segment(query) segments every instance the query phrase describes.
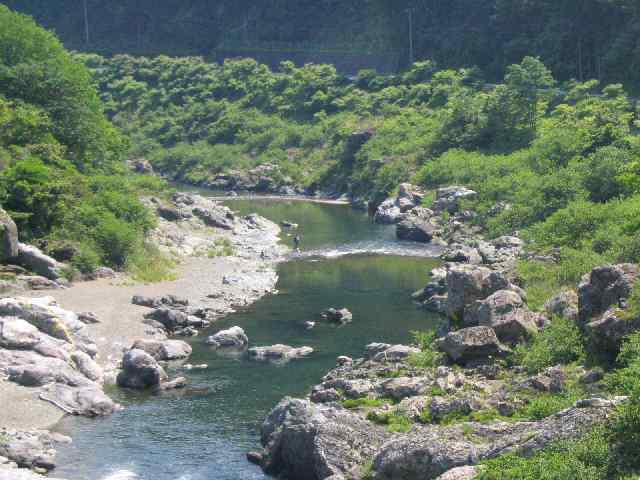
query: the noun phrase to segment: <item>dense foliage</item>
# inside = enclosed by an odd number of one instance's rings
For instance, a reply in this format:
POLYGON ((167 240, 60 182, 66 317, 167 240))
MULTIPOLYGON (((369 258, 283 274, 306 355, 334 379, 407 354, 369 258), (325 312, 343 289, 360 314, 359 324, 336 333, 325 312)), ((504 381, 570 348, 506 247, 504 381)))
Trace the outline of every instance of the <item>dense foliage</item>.
POLYGON ((125 174, 123 161, 128 145, 124 138, 105 117, 102 105, 86 68, 71 57, 54 35, 37 26, 30 18, 14 13, 0 5, 0 200, 18 224, 22 240, 42 243, 52 252, 65 250, 79 270, 89 271, 101 264, 121 268, 145 253, 143 237, 154 225, 154 219, 138 199, 139 191, 146 189, 157 190, 157 181, 132 178, 125 174))
POLYGON ((604 262, 638 261, 640 252, 638 213, 640 206, 640 142, 635 135, 636 109, 620 84, 601 87, 597 81, 557 83, 540 60, 530 57, 508 67, 502 84, 489 88, 476 69, 439 70, 434 62, 419 62, 400 76, 379 76, 365 70, 351 82, 326 65, 309 65, 299 68, 286 61, 276 73, 250 59, 211 64, 197 58, 135 58, 121 55, 108 60, 93 54, 80 57, 94 72, 110 116, 132 137, 135 155, 148 156, 158 169, 183 182, 206 183, 221 173, 247 169, 262 164, 276 164, 275 183, 291 182, 309 188, 381 201, 402 181, 412 180, 428 188, 461 183, 480 192, 479 200, 473 205, 490 236, 520 232, 541 252, 559 247, 560 264, 551 265, 523 262, 520 269, 531 290, 531 303, 538 308, 558 287, 575 284, 593 265, 604 262))
POLYGON ((89 38, 87 43, 83 2, 78 0, 4 0, 5 4, 20 11, 31 14, 46 27, 55 29, 71 48, 108 53, 208 55, 220 47, 257 53, 277 47, 283 60, 289 59, 292 52, 300 50, 312 52, 347 50, 361 53, 387 51, 396 51, 408 64, 409 54, 409 26, 407 8, 412 10, 412 28, 415 59, 433 58, 449 69, 475 65, 482 69, 492 82, 502 78, 506 66, 518 62, 525 56, 539 56, 561 80, 597 78, 606 83, 620 82, 637 90, 640 83, 638 63, 640 6, 636 0, 329 0, 263 0, 259 2, 248 0, 139 0, 135 2, 116 0, 86 0, 89 38))

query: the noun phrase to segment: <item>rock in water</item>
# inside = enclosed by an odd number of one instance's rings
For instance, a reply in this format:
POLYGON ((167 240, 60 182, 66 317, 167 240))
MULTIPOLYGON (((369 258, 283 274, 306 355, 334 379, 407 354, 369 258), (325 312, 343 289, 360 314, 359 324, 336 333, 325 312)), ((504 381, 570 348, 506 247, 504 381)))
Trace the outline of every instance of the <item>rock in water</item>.
POLYGON ((348 309, 344 308, 340 309, 330 308, 321 313, 322 318, 328 321, 343 324, 351 322, 353 319, 353 315, 348 309))
POLYGON ((277 345, 261 347, 256 347, 250 348, 248 352, 250 358, 258 360, 287 360, 301 358, 309 355, 314 352, 313 348, 305 346, 296 348, 286 345, 278 344, 277 345))
POLYGON ((186 342, 179 340, 137 340, 131 348, 141 350, 149 354, 155 359, 159 361, 170 361, 184 359, 188 358, 192 352, 192 347, 186 342))
POLYGON ((10 259, 17 257, 19 253, 18 232, 16 225, 13 220, 6 211, 0 208, 0 262, 4 262, 10 259))
POLYGON ((117 383, 120 387, 136 389, 145 389, 159 386, 161 382, 167 379, 167 375, 154 358, 143 350, 133 349, 125 353, 122 363, 123 369, 117 377, 117 383))
POLYGON ((243 329, 237 326, 235 326, 229 329, 220 331, 207 339, 206 343, 216 348, 243 348, 248 345, 249 341, 243 329))

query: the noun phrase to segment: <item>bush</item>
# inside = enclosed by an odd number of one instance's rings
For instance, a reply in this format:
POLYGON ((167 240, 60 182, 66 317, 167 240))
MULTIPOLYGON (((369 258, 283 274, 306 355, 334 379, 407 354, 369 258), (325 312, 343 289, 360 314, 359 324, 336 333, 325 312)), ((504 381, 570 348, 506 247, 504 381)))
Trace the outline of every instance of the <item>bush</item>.
POLYGON ((434 331, 422 332, 412 332, 414 340, 421 352, 410 356, 408 361, 410 365, 420 368, 432 368, 438 366, 442 358, 442 354, 435 349, 434 342, 437 336, 435 329, 434 331))
POLYGON ((560 364, 568 364, 574 362, 583 362, 586 356, 583 336, 576 324, 571 320, 559 317, 555 317, 541 332, 537 333, 529 343, 517 345, 513 357, 514 362, 525 367, 528 372, 532 374, 537 373, 548 367, 560 364))

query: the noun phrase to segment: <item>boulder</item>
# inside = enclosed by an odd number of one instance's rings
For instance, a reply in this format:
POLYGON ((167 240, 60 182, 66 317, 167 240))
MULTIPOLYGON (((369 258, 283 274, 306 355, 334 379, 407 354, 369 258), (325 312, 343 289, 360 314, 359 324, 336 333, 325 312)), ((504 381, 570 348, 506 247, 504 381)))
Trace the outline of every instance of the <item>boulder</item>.
POLYGON ((159 386, 161 382, 167 379, 167 375, 154 358, 143 350, 133 349, 126 352, 123 358, 122 365, 122 370, 117 377, 117 383, 120 387, 136 389, 145 389, 159 386))
POLYGON ((99 384, 104 383, 104 373, 102 368, 87 354, 78 350, 71 353, 71 359, 77 370, 90 380, 99 384))
POLYGON ((68 414, 92 417, 111 415, 119 407, 99 387, 92 385, 85 386, 80 388, 72 388, 66 385, 55 383, 45 387, 40 395, 40 398, 53 404, 68 414))
POLYGON ((410 356, 415 354, 420 353, 420 349, 413 347, 405 345, 392 345, 394 346, 389 346, 378 352, 373 355, 372 360, 378 362, 397 362, 407 360, 410 356))
POLYGON ((154 320, 160 323, 169 331, 173 331, 180 327, 189 326, 189 315, 182 311, 164 307, 160 307, 145 315, 145 318, 154 320))
POLYGON ((576 291, 572 290, 565 290, 554 296, 545 303, 544 308, 549 317, 555 317, 553 316, 562 317, 574 321, 578 321, 578 295, 576 291))
POLYGON ((386 343, 380 343, 377 342, 366 345, 365 350, 365 359, 372 359, 378 354, 386 350, 392 346, 386 343))
POLYGON ((261 360, 285 360, 296 359, 308 356, 314 351, 313 348, 305 346, 296 348, 286 345, 278 344, 277 345, 261 347, 254 347, 249 349, 248 351, 250 359, 261 360))
POLYGON ((237 326, 224 330, 222 330, 211 336, 206 341, 206 343, 216 348, 245 348, 249 342, 248 338, 243 329, 237 326))
POLYGON ((186 342, 179 340, 136 340, 131 348, 141 350, 149 354, 157 361, 171 361, 185 359, 191 355, 192 351, 192 347, 186 342))
POLYGON ((473 480, 481 472, 481 468, 477 466, 463 466, 461 467, 457 467, 450 470, 439 476, 436 480, 473 480))
POLYGON ((631 264, 622 264, 618 265, 608 265, 596 267, 588 274, 584 276, 578 288, 579 321, 584 324, 595 317, 602 314, 612 306, 621 306, 622 302, 630 296, 633 286, 638 277, 638 266, 631 264))
POLYGON ((395 199, 391 198, 381 203, 376 210, 374 217, 374 222, 381 224, 394 224, 401 220, 402 212, 400 208, 396 203, 395 199))
POLYGON ((441 234, 441 230, 431 210, 419 207, 412 210, 405 214, 400 222, 396 225, 396 235, 398 239, 403 240, 427 243, 431 242, 434 237, 441 234))
POLYGON ((215 211, 211 209, 207 209, 199 207, 193 208, 193 214, 202 220, 205 225, 216 228, 220 228, 226 230, 233 230, 233 221, 227 215, 220 212, 215 211))
POLYGON ((6 211, 0 208, 0 262, 5 262, 10 259, 13 259, 19 255, 19 250, 18 231, 16 225, 13 220, 6 211))
POLYGON ((407 397, 412 397, 424 394, 431 383, 428 379, 421 377, 397 377, 386 381, 381 386, 381 390, 384 395, 393 399, 398 402, 407 397))
POLYGON ((436 199, 432 207, 435 212, 447 212, 451 214, 457 213, 460 208, 460 200, 469 200, 477 198, 477 193, 474 191, 462 186, 452 186, 448 187, 440 188, 436 191, 436 199))
POLYGON ((505 342, 516 343, 529 337, 537 332, 536 315, 528 309, 520 296, 516 292, 509 290, 499 290, 484 300, 476 302, 476 310, 469 315, 478 325, 492 328, 500 340, 505 342))
POLYGON ((31 324, 24 320, 14 317, 2 317, 0 320, 0 347, 11 349, 30 349, 36 346, 40 341, 41 334, 39 330, 31 324))
POLYGON ((16 261, 22 266, 34 272, 51 280, 57 280, 62 277, 62 272, 65 266, 53 258, 45 254, 35 246, 19 243, 18 246, 18 255, 16 261))
POLYGON ((446 280, 447 290, 447 314, 450 318, 464 321, 467 314, 475 308, 475 302, 479 300, 483 300, 499 290, 512 289, 510 283, 502 273, 491 270, 486 267, 461 264, 452 266, 448 271, 446 280))
POLYGON ((460 245, 456 244, 448 248, 442 255, 442 259, 447 262, 464 263, 478 265, 483 263, 483 258, 479 251, 475 248, 464 245, 460 245))
POLYGON ((181 220, 183 216, 182 212, 178 209, 173 207, 163 206, 162 205, 157 207, 156 211, 161 218, 170 222, 175 222, 181 220))
POLYGON ((340 309, 330 308, 321 313, 321 317, 325 320, 336 323, 344 324, 352 321, 353 317, 352 313, 348 309, 344 308, 340 309))
POLYGON ((298 399, 284 398, 265 419, 261 429, 261 440, 265 449, 262 464, 263 469, 269 474, 280 477, 302 480, 316 480, 336 476, 361 478, 358 474, 362 466, 373 457, 376 451, 390 435, 383 429, 373 427, 372 423, 345 409, 298 399))
POLYGON ((616 308, 611 308, 599 317, 585 325, 585 330, 589 337, 592 344, 597 350, 611 354, 617 354, 625 338, 630 334, 640 329, 640 317, 630 316, 623 310, 616 308))
POLYGON ((492 328, 484 326, 478 326, 476 327, 471 327, 452 332, 441 338, 436 341, 436 345, 441 351, 445 353, 455 362, 464 364, 473 361, 505 356, 511 351, 500 342, 495 332, 492 328))

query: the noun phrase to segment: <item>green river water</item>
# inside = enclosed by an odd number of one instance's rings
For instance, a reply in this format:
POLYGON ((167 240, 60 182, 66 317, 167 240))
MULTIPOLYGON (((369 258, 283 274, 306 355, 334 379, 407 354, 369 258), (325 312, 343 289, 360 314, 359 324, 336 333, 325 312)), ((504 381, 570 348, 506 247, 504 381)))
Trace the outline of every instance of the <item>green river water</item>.
MULTIPOLYGON (((256 212, 277 222, 288 220, 300 224, 303 253, 278 266, 278 295, 270 295, 216 323, 210 330, 191 340, 194 350, 190 364, 209 364, 209 369, 169 372, 186 376, 190 385, 187 390, 169 395, 157 396, 112 390, 110 394, 127 408, 106 419, 67 418, 58 429, 72 435, 75 442, 59 450, 57 476, 71 480, 233 480, 266 478, 260 470, 246 461, 245 452, 259 448, 259 425, 268 412, 283 396, 304 396, 334 364, 338 355, 361 356, 365 345, 373 341, 408 342, 412 330, 427 329, 435 325, 437 318, 412 304, 409 295, 428 281, 428 271, 437 264, 427 246, 400 243, 395 240, 393 227, 372 224, 365 214, 344 206, 293 201, 252 199, 227 201, 230 207, 241 213, 256 212), (206 346, 203 341, 209 334, 234 325, 242 326, 254 346, 283 343, 295 346, 309 345, 316 350, 310 357, 282 365, 252 362, 243 355, 220 355, 206 346), (353 323, 340 327, 319 323, 315 329, 307 331, 302 324, 307 320, 317 320, 320 311, 330 306, 350 308, 354 315, 353 323)), ((291 243, 292 237, 283 232, 283 242, 291 243)))

